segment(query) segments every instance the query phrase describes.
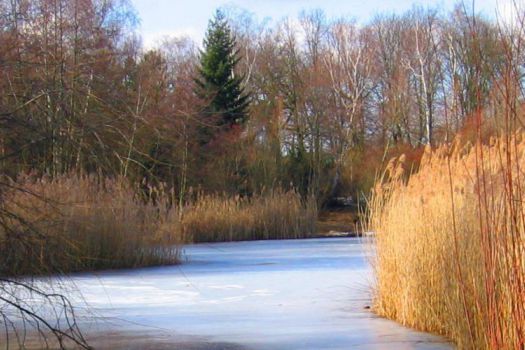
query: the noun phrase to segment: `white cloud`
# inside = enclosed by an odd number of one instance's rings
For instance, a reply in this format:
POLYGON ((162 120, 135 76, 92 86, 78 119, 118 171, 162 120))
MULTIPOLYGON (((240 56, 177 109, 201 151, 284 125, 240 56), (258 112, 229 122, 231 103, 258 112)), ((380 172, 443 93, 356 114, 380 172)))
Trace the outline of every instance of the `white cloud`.
POLYGON ((151 49, 157 47, 163 39, 167 38, 180 37, 188 37, 197 43, 197 45, 201 45, 202 39, 202 33, 195 28, 179 28, 181 29, 159 31, 153 32, 142 32, 143 44, 145 49, 151 49))

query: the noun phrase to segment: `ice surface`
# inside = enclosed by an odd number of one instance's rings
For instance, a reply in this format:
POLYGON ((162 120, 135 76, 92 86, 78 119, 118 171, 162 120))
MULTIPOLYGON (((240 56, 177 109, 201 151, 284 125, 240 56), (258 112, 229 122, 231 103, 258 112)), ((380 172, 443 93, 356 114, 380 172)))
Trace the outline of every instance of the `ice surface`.
POLYGON ((189 245, 185 249, 185 260, 183 265, 76 275, 72 281, 82 293, 83 301, 78 300, 82 326, 95 348, 120 349, 248 349, 260 350, 383 349, 451 349, 452 346, 439 337, 413 331, 390 321, 376 317, 365 308, 370 302, 370 288, 372 274, 368 261, 368 250, 363 242, 355 238, 332 238, 324 239, 244 242, 189 245))

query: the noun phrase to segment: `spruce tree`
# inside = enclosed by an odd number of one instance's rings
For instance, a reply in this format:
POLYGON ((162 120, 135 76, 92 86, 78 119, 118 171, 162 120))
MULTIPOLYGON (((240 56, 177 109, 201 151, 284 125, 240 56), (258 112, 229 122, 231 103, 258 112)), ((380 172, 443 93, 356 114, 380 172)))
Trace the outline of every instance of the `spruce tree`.
POLYGON ((242 84, 244 77, 235 74, 235 68, 240 59, 235 40, 224 14, 218 9, 214 18, 210 21, 204 41, 204 49, 201 53, 200 64, 196 81, 196 93, 206 104, 205 114, 207 118, 206 122, 220 127, 240 125, 247 119, 247 110, 249 102, 249 96, 244 90, 242 84))

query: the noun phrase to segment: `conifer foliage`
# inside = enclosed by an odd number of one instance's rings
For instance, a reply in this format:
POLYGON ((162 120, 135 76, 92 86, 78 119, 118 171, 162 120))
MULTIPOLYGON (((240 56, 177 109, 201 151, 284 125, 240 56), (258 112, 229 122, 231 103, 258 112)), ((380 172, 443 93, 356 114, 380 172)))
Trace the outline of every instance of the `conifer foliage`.
POLYGON ((206 102, 207 107, 205 115, 207 119, 205 123, 220 127, 231 127, 243 124, 247 118, 247 111, 249 103, 249 95, 244 91, 243 84, 244 77, 236 73, 235 69, 240 59, 234 36, 223 12, 218 9, 211 21, 210 21, 204 41, 204 49, 201 53, 200 64, 196 81, 196 92, 199 97, 206 102))

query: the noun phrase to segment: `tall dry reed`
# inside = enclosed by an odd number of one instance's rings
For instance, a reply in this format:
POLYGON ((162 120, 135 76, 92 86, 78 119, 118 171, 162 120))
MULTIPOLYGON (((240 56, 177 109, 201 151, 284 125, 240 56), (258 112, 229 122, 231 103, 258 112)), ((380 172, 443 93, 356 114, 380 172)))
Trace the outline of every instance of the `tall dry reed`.
POLYGON ((308 237, 315 232, 317 216, 317 207, 314 199, 304 201, 299 194, 293 191, 285 192, 281 190, 275 190, 250 197, 229 197, 222 195, 208 195, 199 197, 194 204, 185 207, 182 222, 184 235, 196 242, 252 240, 273 239, 300 238, 308 237))
POLYGON ((433 151, 426 149, 418 172, 407 178, 404 157, 393 160, 376 187, 370 205, 370 228, 375 231, 376 249, 375 265, 377 280, 375 310, 382 315, 418 329, 443 334, 456 342, 461 349, 523 349, 525 345, 525 207, 523 195, 525 188, 525 136, 521 131, 491 139, 487 144, 463 145, 459 139, 451 147, 443 146, 433 151))
POLYGON ((12 181, 11 190, 3 193, 1 222, 0 229, 0 274, 11 275, 134 267, 176 263, 179 257, 178 244, 182 243, 178 212, 170 206, 169 194, 159 194, 156 203, 146 202, 137 197, 136 192, 125 178, 112 179, 89 176, 64 175, 53 179, 45 178, 33 179, 28 176, 19 179, 16 183, 12 181))
POLYGON ((147 197, 155 200, 144 201, 125 178, 101 178, 94 176, 63 175, 54 179, 22 177, 9 185, 11 189, 2 193, 0 223, 0 275, 13 276, 27 274, 39 274, 171 264, 178 262, 180 245, 187 242, 204 242, 267 239, 297 238, 306 237, 315 232, 317 209, 314 200, 303 201, 298 193, 275 190, 247 198, 212 195, 202 195, 179 210, 172 194, 159 190, 147 197))

